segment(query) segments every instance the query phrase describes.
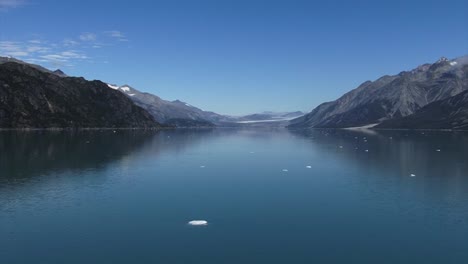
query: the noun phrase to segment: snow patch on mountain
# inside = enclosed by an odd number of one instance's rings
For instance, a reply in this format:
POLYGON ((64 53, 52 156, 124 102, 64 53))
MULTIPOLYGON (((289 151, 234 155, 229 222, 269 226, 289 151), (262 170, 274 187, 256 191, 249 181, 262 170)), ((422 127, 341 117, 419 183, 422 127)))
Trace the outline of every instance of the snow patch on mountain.
POLYGON ((109 88, 116 90, 120 89, 118 88, 120 87, 115 85, 109 84, 107 84, 109 88))

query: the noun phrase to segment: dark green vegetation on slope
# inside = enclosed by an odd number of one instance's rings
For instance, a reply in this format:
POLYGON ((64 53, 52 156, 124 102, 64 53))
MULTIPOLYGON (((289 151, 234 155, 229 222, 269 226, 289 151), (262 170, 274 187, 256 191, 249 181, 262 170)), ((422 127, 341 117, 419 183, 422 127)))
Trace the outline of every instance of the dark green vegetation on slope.
POLYGON ((414 129, 445 129, 468 130, 468 90, 457 95, 444 100, 437 101, 427 105, 413 114, 406 117, 385 121, 377 126, 377 128, 391 128, 414 129))

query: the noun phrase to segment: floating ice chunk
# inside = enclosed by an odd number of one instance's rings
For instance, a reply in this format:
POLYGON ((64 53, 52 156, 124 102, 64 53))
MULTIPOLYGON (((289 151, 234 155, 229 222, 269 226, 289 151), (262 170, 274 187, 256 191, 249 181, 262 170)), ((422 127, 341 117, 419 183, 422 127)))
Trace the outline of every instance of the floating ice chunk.
POLYGON ((439 149, 435 150, 438 152, 441 152, 441 150, 439 149))
POLYGON ((189 221, 188 224, 194 226, 204 226, 208 225, 208 222, 205 220, 191 220, 193 221, 189 221))
POLYGON ((417 175, 413 174, 410 174, 411 177, 415 177, 417 175))
POLYGON ((201 165, 200 168, 205 168, 205 165, 201 165))
POLYGON ((365 152, 369 152, 370 151, 366 149, 365 152))
POLYGON ((281 171, 285 172, 288 172, 288 169, 284 169, 281 171))
POLYGON ((340 149, 344 148, 342 147, 344 146, 339 146, 340 149))
POLYGON ((313 167, 311 166, 306 166, 306 168, 311 169, 313 167))

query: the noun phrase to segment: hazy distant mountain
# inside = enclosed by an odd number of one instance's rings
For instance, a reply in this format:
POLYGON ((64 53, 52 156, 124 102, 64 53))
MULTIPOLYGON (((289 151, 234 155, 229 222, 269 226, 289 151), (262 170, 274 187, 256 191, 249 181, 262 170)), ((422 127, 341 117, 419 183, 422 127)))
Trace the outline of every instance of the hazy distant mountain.
POLYGON ((140 92, 139 90, 135 89, 128 85, 119 86, 108 84, 108 87, 121 92, 125 94, 139 106, 147 110, 159 123, 167 123, 170 119, 172 124, 178 124, 181 126, 189 126, 190 123, 193 126, 213 126, 212 121, 222 116, 215 113, 202 110, 179 100, 173 101, 168 101, 150 93, 140 92))
POLYGON ((304 113, 300 111, 290 112, 278 112, 264 111, 266 112, 252 114, 243 116, 239 116, 235 117, 231 116, 227 116, 223 119, 219 121, 230 122, 265 122, 284 121, 293 119, 304 115, 304 113))
POLYGON ((274 121, 280 121, 289 120, 303 115, 304 113, 299 111, 295 112, 265 112, 242 116, 233 116, 223 115, 208 111, 202 110, 185 102, 179 100, 171 101, 165 100, 153 94, 142 92, 128 85, 119 86, 110 84, 108 84, 109 88, 120 91, 125 94, 130 98, 138 105, 147 110, 159 122, 180 127, 186 126, 199 127, 212 126, 216 125, 221 126, 229 125, 230 123, 247 122, 274 121))
POLYGON ((420 109, 411 115, 386 121, 377 126, 377 128, 390 128, 413 129, 447 129, 468 130, 468 90, 452 97, 429 104, 420 109))
POLYGON ((39 66, 16 61, 9 60, 0 63, 0 128, 111 128, 160 127, 150 114, 143 109, 137 106, 129 99, 121 93, 107 88, 106 84, 99 81, 88 81, 83 78, 68 77, 64 78, 39 66))
POLYGON ((392 76, 384 76, 373 82, 367 81, 354 90, 347 93, 337 100, 321 104, 310 113, 291 122, 290 127, 326 127, 331 128, 364 126, 371 124, 377 124, 387 120, 409 116, 428 104, 454 96, 468 89, 468 55, 454 60, 443 58, 433 64, 424 64, 411 71, 392 76))

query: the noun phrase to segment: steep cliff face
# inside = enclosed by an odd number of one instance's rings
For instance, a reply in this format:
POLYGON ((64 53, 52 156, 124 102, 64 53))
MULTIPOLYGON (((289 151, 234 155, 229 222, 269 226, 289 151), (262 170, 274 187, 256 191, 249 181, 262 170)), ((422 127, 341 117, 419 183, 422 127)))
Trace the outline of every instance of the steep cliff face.
POLYGON ((368 81, 334 101, 321 104, 310 113, 291 122, 289 127, 328 127, 332 128, 362 126, 372 124, 380 123, 386 120, 403 117, 413 114, 418 110, 428 104, 454 96, 468 89, 468 57, 465 56, 454 60, 450 60, 443 58, 433 64, 424 64, 409 72, 403 72, 394 76, 384 76, 373 82, 368 81))
POLYGON ((0 128, 126 128, 145 128, 160 127, 150 114, 143 109, 137 106, 128 98, 120 92, 109 89, 106 84, 99 81, 88 81, 82 78, 64 77, 28 64, 7 61, 0 64, 0 128))

